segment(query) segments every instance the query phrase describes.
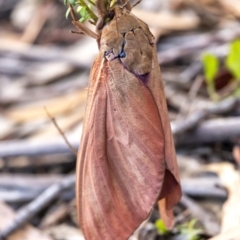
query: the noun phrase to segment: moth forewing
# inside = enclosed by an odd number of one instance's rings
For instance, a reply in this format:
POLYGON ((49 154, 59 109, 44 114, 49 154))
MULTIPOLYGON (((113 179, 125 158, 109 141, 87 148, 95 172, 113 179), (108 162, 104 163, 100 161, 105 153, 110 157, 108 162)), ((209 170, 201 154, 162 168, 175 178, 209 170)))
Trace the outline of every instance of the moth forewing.
MULTIPOLYGON (((157 60, 156 47, 153 43, 153 37, 147 25, 129 12, 131 5, 126 1, 121 1, 123 4, 127 3, 125 7, 116 5, 111 9, 107 8, 103 10, 101 4, 98 10, 104 23, 97 25, 99 48, 100 52, 95 60, 91 72, 84 128, 81 143, 79 150, 76 170, 77 176, 76 193, 79 222, 85 237, 90 240, 111 240, 115 239, 120 240, 127 239, 132 233, 148 216, 155 203, 159 202, 162 217, 168 227, 173 225, 172 207, 180 200, 181 191, 174 147, 168 116, 166 103, 159 65, 157 60), (111 19, 106 22, 106 18, 111 14, 111 19)), ((97 6, 102 2, 97 0, 97 6)))

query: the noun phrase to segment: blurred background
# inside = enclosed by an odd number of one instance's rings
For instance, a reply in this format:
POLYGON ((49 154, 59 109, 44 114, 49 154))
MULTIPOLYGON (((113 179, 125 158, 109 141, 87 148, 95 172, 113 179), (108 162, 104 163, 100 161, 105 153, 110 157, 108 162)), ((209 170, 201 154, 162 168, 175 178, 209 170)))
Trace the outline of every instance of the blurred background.
MULTIPOLYGON (((21 240, 79 240, 84 238, 77 226, 74 187, 75 158, 74 150, 70 149, 57 129, 56 122, 74 149, 77 149, 80 141, 87 93, 87 87, 90 69, 98 50, 95 40, 78 34, 72 34, 70 30, 76 30, 69 19, 65 19, 66 7, 61 0, 0 0, 0 239, 21 240)), ((239 172, 240 156, 240 63, 240 0, 143 0, 133 10, 133 14, 148 23, 156 39, 159 63, 161 67, 171 123, 176 145, 184 196, 174 210, 176 218, 176 226, 172 231, 168 231, 159 218, 158 212, 155 208, 148 220, 140 226, 130 240, 199 240, 210 239, 219 240, 240 240, 240 176, 239 172)))

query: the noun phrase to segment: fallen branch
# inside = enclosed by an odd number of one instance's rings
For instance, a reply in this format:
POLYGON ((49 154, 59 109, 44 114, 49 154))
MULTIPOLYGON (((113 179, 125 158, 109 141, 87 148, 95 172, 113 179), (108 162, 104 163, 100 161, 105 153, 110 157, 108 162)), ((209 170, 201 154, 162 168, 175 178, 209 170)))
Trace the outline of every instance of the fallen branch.
POLYGON ((213 236, 219 233, 220 231, 220 225, 217 220, 214 216, 215 215, 211 214, 204 209, 193 200, 185 195, 183 195, 180 202, 189 209, 193 217, 197 218, 202 224, 209 235, 213 236))
MULTIPOLYGON (((35 227, 30 224, 26 224, 26 225, 17 231, 13 234, 12 234, 10 238, 7 238, 7 240, 53 240, 53 238, 51 236, 46 233, 44 233, 35 227)), ((13 220, 16 214, 16 212, 9 206, 5 203, 0 201, 1 218, 0 219, 0 229, 3 229, 9 225, 13 220)))
POLYGON ((48 111, 46 107, 43 108, 45 109, 46 113, 50 119, 53 123, 54 125, 57 129, 60 134, 63 138, 65 142, 73 154, 73 155, 77 156, 77 151, 70 143, 66 137, 64 133, 60 127, 58 125, 55 118, 53 117, 52 116, 48 111))
MULTIPOLYGON (((2 141, 0 147, 0 157, 5 157, 22 156, 20 155, 27 156, 36 156, 49 154, 62 153, 70 153, 69 147, 68 147, 61 137, 56 138, 46 141, 38 141, 34 142, 30 140, 8 141, 2 141)), ((215 104, 205 108, 206 109, 201 109, 193 113, 187 118, 183 120, 178 120, 171 123, 172 131, 175 136, 179 135, 182 133, 192 129, 198 125, 199 123, 210 115, 215 114, 221 114, 226 113, 234 109, 240 102, 240 98, 235 98, 231 97, 227 99, 215 104)), ((80 137, 80 133, 78 136, 74 135, 67 137, 72 146, 76 149, 78 149, 80 137)))
POLYGON ((221 142, 229 140, 234 140, 234 139, 239 137, 240 135, 240 117, 230 117, 232 118, 227 118, 215 119, 207 120, 202 123, 195 129, 189 132, 187 132, 176 138, 176 145, 180 146, 187 145, 196 145, 217 142, 221 142))
POLYGON ((221 44, 232 41, 240 36, 240 30, 240 29, 239 27, 231 28, 220 30, 214 34, 213 33, 205 34, 201 36, 195 37, 194 42, 192 39, 190 40, 186 43, 180 46, 171 48, 171 49, 160 52, 158 54, 159 63, 162 64, 168 64, 180 58, 181 58, 198 53, 199 51, 210 46, 211 44, 215 43, 219 43, 221 44))
MULTIPOLYGON (((53 184, 59 183, 66 176, 62 175, 39 175, 41 176, 22 174, 15 175, 9 174, 0 175, 0 200, 7 202, 14 203, 22 202, 31 201, 53 184)), ((181 183, 183 192, 187 195, 192 197, 215 198, 221 199, 225 200, 227 197, 227 193, 225 189, 217 187, 221 185, 218 178, 210 177, 195 177, 193 178, 185 178, 181 179, 181 183)), ((64 196, 67 194, 73 193, 73 187, 67 191, 62 192, 64 196)))
MULTIPOLYGON (((4 157, 25 156, 37 156, 50 154, 61 153, 71 153, 70 149, 69 148, 61 137, 56 137, 56 138, 49 140, 34 141, 30 140, 26 140, 6 141, 2 141, 0 147, 0 157, 4 157)), ((68 137, 68 139, 72 146, 76 149, 78 149, 78 148, 80 136, 79 134, 79 138, 73 137, 68 137)))
POLYGON ((9 235, 16 230, 30 219, 37 213, 41 210, 62 192, 62 191, 74 186, 75 182, 75 178, 74 174, 64 178, 61 182, 53 184, 48 188, 40 195, 27 205, 19 210, 16 214, 16 215, 12 223, 1 231, 0 236, 0 240, 4 239, 9 235))
POLYGON ((240 98, 235 98, 231 97, 227 99, 215 104, 205 108, 206 109, 201 109, 193 113, 187 118, 184 120, 179 120, 172 123, 171 128, 172 126, 172 131, 174 135, 178 135, 197 126, 202 120, 213 114, 222 114, 232 110, 239 102, 240 104, 240 98))

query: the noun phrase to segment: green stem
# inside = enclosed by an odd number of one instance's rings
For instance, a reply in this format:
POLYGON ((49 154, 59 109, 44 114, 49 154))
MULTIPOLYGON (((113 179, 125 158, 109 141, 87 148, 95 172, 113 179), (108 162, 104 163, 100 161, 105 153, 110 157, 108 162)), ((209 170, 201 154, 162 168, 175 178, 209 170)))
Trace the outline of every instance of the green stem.
POLYGON ((219 97, 215 89, 215 88, 214 84, 209 84, 207 87, 207 89, 211 99, 214 101, 218 101, 219 99, 219 97))
POLYGON ((89 3, 95 6, 97 4, 92 0, 88 0, 89 3))

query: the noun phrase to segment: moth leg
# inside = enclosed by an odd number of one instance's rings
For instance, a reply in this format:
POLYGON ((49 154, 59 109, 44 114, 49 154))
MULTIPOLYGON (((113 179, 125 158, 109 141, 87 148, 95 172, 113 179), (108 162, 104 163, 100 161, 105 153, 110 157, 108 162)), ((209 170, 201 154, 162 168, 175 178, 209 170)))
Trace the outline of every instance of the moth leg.
POLYGON ((132 7, 129 1, 130 0, 120 0, 120 1, 122 5, 122 7, 124 7, 129 11, 131 11, 132 7))
POLYGON ((103 26, 107 17, 108 13, 107 9, 106 8, 105 4, 103 0, 96 0, 96 6, 98 14, 98 20, 96 24, 96 29, 98 30, 102 29, 103 26))
POLYGON ((92 31, 82 23, 78 21, 77 20, 74 10, 71 4, 69 4, 70 9, 70 13, 72 18, 73 19, 72 24, 79 29, 81 34, 84 34, 91 37, 95 39, 98 39, 99 38, 98 34, 97 34, 92 31))

